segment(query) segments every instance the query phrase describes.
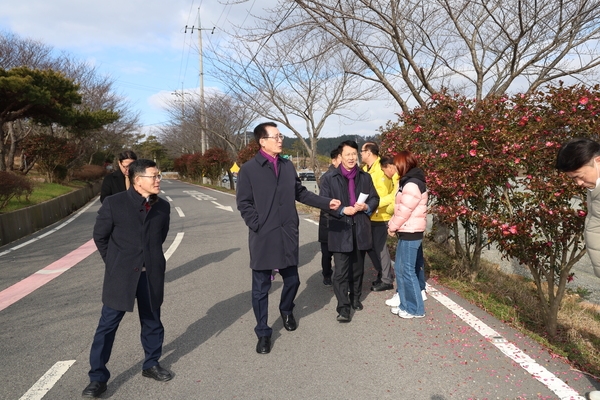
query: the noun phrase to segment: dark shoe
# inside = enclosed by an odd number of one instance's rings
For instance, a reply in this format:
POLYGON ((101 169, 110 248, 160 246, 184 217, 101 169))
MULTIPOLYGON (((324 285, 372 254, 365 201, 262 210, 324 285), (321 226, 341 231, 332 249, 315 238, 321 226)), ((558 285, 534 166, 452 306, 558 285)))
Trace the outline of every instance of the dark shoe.
POLYGON ((392 290, 394 288, 393 285, 394 284, 388 284, 381 282, 381 283, 375 286, 372 286, 371 289, 373 291, 379 292, 380 291, 392 290))
POLYGON ((352 303, 352 308, 355 310, 359 310, 357 311, 363 310, 363 306, 361 302, 358 300, 353 300, 352 303))
POLYGON ((107 383, 105 382, 93 381, 88 384, 88 386, 83 390, 82 394, 82 397, 87 398, 94 398, 99 397, 102 393, 106 391, 107 387, 107 383))
POLYGON ((171 373, 158 364, 150 368, 142 371, 142 376, 154 379, 158 381, 165 382, 171 380, 173 377, 171 373))
POLYGON ((376 286, 382 283, 383 282, 379 279, 376 280, 372 282, 372 286, 376 286))
POLYGON ((329 277, 327 277, 323 279, 323 284, 326 286, 332 286, 332 279, 329 277))
POLYGON ((259 337, 258 342, 256 348, 257 353, 262 354, 267 354, 270 352, 271 348, 271 337, 267 336, 262 336, 264 337, 259 337))
POLYGON ((297 325, 296 321, 292 313, 288 315, 281 313, 282 321, 283 319, 283 324, 284 328, 288 331, 292 331, 296 330, 297 326, 297 325))
POLYGON ((351 320, 350 314, 349 310, 341 310, 338 315, 337 317, 337 321, 342 322, 350 322, 351 320))

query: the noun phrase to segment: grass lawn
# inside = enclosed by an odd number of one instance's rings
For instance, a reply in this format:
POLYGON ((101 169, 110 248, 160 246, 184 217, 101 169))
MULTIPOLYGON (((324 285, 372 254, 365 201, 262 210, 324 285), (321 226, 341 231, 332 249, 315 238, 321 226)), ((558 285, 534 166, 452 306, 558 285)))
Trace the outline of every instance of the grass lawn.
POLYGON ((52 183, 35 183, 33 191, 27 200, 23 197, 19 198, 13 198, 8 202, 7 206, 2 209, 0 213, 6 213, 41 203, 63 195, 87 185, 83 182, 77 181, 71 181, 68 186, 52 183))

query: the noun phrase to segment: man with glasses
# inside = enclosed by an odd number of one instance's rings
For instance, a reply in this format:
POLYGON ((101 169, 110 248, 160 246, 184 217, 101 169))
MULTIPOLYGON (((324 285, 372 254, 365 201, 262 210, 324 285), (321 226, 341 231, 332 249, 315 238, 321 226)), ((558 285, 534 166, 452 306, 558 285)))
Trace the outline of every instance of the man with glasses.
POLYGON ((282 151, 283 137, 274 122, 267 122, 258 125, 254 130, 254 137, 260 148, 256 156, 242 165, 238 175, 238 184, 236 197, 237 207, 249 230, 250 267, 252 271, 252 304, 257 323, 255 330, 258 340, 256 351, 260 354, 270 353, 272 329, 268 324, 268 296, 271 285, 271 271, 277 268, 284 281, 279 306, 283 327, 290 332, 298 327, 293 314, 294 302, 300 283, 298 272, 299 246, 299 219, 295 201, 322 209, 337 209, 340 204, 339 200, 322 197, 307 190, 301 183, 292 162, 279 156, 282 151))
POLYGON ((126 150, 118 155, 118 169, 111 173, 105 176, 102 184, 100 196, 100 201, 103 202, 106 197, 126 190, 129 188, 128 170, 130 164, 137 160, 137 155, 131 150, 126 150))
POLYGON ((88 398, 97 397, 106 390, 110 374, 106 366, 109 360, 116 333, 120 322, 127 311, 133 312, 136 297, 141 330, 141 340, 145 355, 145 359, 142 368, 142 376, 165 382, 173 378, 171 373, 159 365, 158 360, 161 356, 164 337, 164 330, 160 317, 160 308, 163 301, 166 262, 162 247, 169 231, 170 215, 170 204, 159 197, 161 176, 153 160, 139 159, 130 164, 128 169, 130 185, 129 189, 106 198, 99 210, 93 232, 93 238, 105 265, 101 316, 90 351, 90 384, 84 389, 82 396, 88 398))
POLYGON ((361 160, 364 164, 362 169, 370 174, 374 185, 379 197, 379 201, 378 208, 370 215, 373 247, 367 252, 378 274, 376 279, 372 284, 371 290, 376 291, 382 291, 394 289, 393 283, 395 279, 390 256, 387 246, 387 224, 392 216, 386 212, 388 205, 393 204, 395 200, 395 194, 396 188, 392 180, 386 176, 381 168, 380 162, 379 149, 377 144, 373 142, 367 142, 362 146, 361 153, 361 160))

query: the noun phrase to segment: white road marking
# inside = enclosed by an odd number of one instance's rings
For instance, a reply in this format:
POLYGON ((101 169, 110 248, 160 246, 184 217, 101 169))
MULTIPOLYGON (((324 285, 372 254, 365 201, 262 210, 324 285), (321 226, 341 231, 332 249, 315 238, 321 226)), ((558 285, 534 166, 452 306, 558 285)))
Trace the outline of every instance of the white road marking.
POLYGON ((497 332, 469 312, 428 284, 427 285, 427 294, 430 295, 451 311, 465 322, 481 335, 487 339, 503 353, 519 365, 549 389, 555 393, 561 400, 570 399, 585 400, 585 398, 545 368, 536 362, 516 346, 510 343, 497 332))
POLYGON ((173 201, 171 197, 170 196, 166 196, 166 199, 170 202, 172 202, 173 201))
POLYGON ((41 400, 69 368, 74 364, 76 360, 69 360, 67 361, 60 361, 56 363, 19 399, 21 400, 41 400))
POLYGON ((171 256, 174 253, 181 242, 183 238, 184 234, 184 232, 178 232, 174 240, 167 251, 165 253, 165 259, 168 260, 171 256))
POLYGON ((305 221, 309 222, 318 226, 319 224, 318 222, 307 218, 304 218, 305 221))
POLYGON ((179 217, 185 217, 185 215, 181 209, 180 207, 175 207, 175 208, 179 215, 179 217))
POLYGON ((214 201, 210 201, 217 206, 216 208, 231 212, 233 212, 233 210, 231 206, 224 206, 214 201))
POLYGON ((93 201, 78 212, 69 219, 60 225, 48 231, 43 234, 29 240, 18 245, 8 249, 2 252, 0 252, 0 256, 6 255, 12 251, 19 249, 26 246, 55 232, 72 222, 74 220, 98 201, 100 197, 96 197, 93 201))

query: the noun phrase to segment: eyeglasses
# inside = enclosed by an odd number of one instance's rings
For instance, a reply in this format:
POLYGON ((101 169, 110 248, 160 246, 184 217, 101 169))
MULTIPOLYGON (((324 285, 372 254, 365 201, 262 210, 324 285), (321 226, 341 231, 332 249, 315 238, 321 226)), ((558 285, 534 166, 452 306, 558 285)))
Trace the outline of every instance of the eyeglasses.
POLYGON ((263 138, 268 139, 275 139, 275 141, 281 141, 285 138, 284 137, 283 135, 280 135, 276 136, 266 136, 263 138))
POLYGON ((154 182, 155 181, 159 181, 159 183, 162 179, 162 175, 160 174, 156 175, 152 175, 146 176, 142 175, 138 175, 139 177, 143 177, 152 178, 154 182))

